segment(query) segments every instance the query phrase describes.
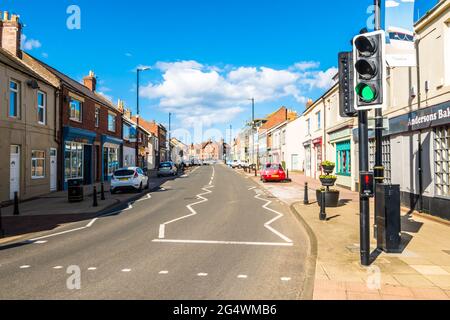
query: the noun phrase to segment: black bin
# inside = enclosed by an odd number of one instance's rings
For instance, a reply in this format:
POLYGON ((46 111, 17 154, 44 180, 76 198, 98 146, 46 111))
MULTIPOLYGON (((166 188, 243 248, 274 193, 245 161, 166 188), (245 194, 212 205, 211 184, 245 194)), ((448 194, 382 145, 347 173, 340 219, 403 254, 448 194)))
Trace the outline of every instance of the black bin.
POLYGON ((83 179, 69 179, 68 182, 68 201, 71 202, 81 202, 84 200, 84 196, 83 179))
POLYGON ((401 205, 400 200, 400 185, 381 184, 377 184, 376 189, 376 206, 377 210, 376 214, 377 228, 376 227, 378 248, 379 249, 387 253, 399 253, 401 250, 401 218, 400 209, 401 205))

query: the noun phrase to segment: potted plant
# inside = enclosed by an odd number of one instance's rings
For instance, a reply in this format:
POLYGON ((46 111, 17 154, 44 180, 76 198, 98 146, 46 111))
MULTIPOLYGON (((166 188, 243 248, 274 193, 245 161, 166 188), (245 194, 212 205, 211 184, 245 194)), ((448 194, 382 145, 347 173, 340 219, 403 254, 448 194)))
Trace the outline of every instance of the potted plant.
POLYGON ((323 170, 325 173, 330 174, 334 171, 335 165, 335 163, 329 161, 325 161, 321 163, 321 166, 323 170))
POLYGON ((317 201, 319 206, 321 206, 322 197, 321 196, 322 192, 325 192, 326 207, 337 207, 339 204, 339 199, 340 193, 338 190, 326 188, 321 188, 316 191, 317 201))
POLYGON ((330 175, 321 175, 319 179, 324 187, 330 187, 335 185, 337 178, 336 176, 330 175))

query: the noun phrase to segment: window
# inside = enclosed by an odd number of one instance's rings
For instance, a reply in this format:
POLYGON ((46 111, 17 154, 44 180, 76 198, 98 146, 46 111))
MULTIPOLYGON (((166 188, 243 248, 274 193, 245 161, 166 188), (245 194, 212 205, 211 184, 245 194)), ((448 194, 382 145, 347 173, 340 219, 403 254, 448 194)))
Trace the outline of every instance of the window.
POLYGON ((84 147, 83 144, 72 142, 66 142, 65 147, 65 180, 79 178, 83 178, 84 151, 84 147))
POLYGON ((46 124, 46 106, 47 98, 45 93, 40 91, 38 91, 37 96, 37 105, 38 119, 38 123, 44 125, 46 124))
POLYGON ((311 130, 310 119, 308 119, 306 120, 307 124, 307 135, 310 135, 311 130))
POLYGON ((45 152, 43 151, 39 151, 33 150, 31 159, 32 163, 31 167, 32 173, 32 179, 41 179, 45 177, 45 152))
POLYGON ((336 144, 336 172, 338 175, 349 176, 351 175, 351 146, 350 141, 344 141, 346 142, 341 142, 336 144))
POLYGON ((447 85, 450 85, 450 23, 449 21, 446 25, 445 44, 446 42, 445 55, 445 61, 444 63, 446 67, 446 77, 445 75, 447 85))
POLYGON ((100 115, 100 108, 96 107, 95 110, 95 127, 97 128, 99 127, 100 115))
POLYGON ((129 141, 130 141, 130 126, 127 124, 123 123, 123 139, 129 141))
POLYGON ((435 129, 435 170, 436 192, 438 196, 450 197, 450 126, 446 126, 435 129))
POLYGON ((19 83, 14 81, 10 81, 10 92, 9 111, 9 115, 10 117, 19 118, 20 116, 19 110, 20 102, 20 88, 19 83))
POLYGON ((321 113, 320 111, 316 114, 317 116, 317 129, 320 130, 321 128, 321 113))
POLYGON ((71 99, 70 104, 70 120, 76 121, 78 122, 82 122, 82 102, 79 101, 74 99, 71 99))
POLYGON ((286 130, 283 130, 281 134, 281 143, 282 145, 286 145, 286 130))
POLYGON ((115 148, 104 147, 104 169, 105 177, 113 175, 115 171, 119 169, 119 159, 118 150, 119 149, 115 148))
POLYGON ((116 130, 116 115, 114 114, 109 113, 108 116, 108 130, 112 132, 115 132, 116 130))
MULTIPOLYGON (((390 137, 384 137, 382 141, 382 164, 384 168, 384 179, 385 177, 384 183, 388 184, 392 183, 391 160, 391 146, 390 137)), ((372 172, 375 165, 375 158, 376 146, 375 139, 369 139, 369 167, 372 172)))

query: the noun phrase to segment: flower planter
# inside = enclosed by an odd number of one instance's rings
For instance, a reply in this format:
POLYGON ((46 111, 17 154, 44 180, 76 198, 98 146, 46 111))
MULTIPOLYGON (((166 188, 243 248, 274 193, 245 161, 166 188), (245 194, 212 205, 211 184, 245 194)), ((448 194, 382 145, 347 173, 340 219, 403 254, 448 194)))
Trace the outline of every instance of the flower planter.
POLYGON ((324 172, 329 174, 333 172, 335 168, 334 164, 333 166, 329 165, 331 166, 322 165, 322 168, 324 172))
MULTIPOLYGON (((339 191, 325 191, 326 208, 327 207, 338 207, 339 203, 339 199, 340 193, 339 191)), ((322 192, 321 190, 317 190, 316 193, 317 201, 319 206, 321 206, 322 198, 321 200, 322 192)))
POLYGON ((332 178, 320 178, 320 180, 323 186, 325 187, 329 187, 334 186, 337 180, 338 179, 332 178))

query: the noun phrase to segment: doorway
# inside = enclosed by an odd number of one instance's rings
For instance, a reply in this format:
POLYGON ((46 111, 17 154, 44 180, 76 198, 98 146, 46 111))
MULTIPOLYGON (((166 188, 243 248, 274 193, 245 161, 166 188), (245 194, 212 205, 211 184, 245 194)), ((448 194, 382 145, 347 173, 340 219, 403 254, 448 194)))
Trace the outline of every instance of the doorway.
POLYGON ((11 145, 10 148, 10 200, 14 199, 15 192, 19 193, 20 195, 20 146, 16 145, 11 145))

